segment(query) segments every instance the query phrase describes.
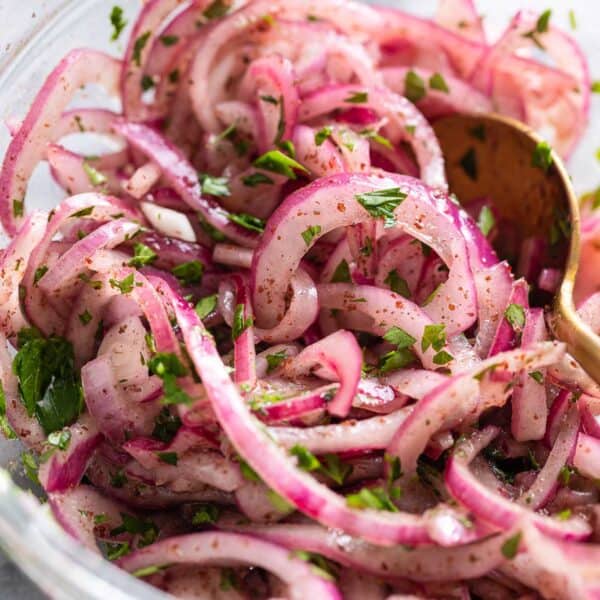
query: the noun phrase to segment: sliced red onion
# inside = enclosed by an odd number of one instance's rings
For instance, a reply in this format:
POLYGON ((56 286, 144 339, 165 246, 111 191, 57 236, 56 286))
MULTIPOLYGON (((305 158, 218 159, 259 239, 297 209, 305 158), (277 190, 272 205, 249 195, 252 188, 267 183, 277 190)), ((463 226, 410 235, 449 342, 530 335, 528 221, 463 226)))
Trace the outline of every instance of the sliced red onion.
POLYGON ((289 592, 291 600, 302 600, 310 596, 326 600, 341 600, 340 594, 332 583, 314 574, 310 564, 295 557, 285 548, 247 535, 219 532, 207 532, 169 538, 137 551, 119 560, 119 566, 128 571, 132 572, 154 565, 191 563, 200 565, 209 564, 235 565, 242 563, 257 565, 274 573, 289 586, 289 592))

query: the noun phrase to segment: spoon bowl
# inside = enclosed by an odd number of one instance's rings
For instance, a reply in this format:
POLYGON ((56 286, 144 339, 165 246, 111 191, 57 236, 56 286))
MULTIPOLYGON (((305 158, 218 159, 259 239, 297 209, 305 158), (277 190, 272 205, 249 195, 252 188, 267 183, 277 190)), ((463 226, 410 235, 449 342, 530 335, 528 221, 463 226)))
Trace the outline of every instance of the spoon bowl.
POLYGON ((504 116, 494 114, 476 115, 456 114, 438 119, 433 126, 442 148, 450 190, 468 208, 473 203, 489 202, 503 225, 493 244, 500 257, 516 264, 519 258, 518 253, 525 240, 537 240, 547 251, 546 262, 561 271, 561 281, 554 298, 534 293, 531 300, 541 304, 551 304, 553 309, 548 321, 556 337, 567 344, 568 350, 596 382, 600 382, 600 339, 578 316, 572 297, 580 256, 580 222, 579 205, 568 174, 560 157, 546 145, 542 138, 521 122, 504 116))

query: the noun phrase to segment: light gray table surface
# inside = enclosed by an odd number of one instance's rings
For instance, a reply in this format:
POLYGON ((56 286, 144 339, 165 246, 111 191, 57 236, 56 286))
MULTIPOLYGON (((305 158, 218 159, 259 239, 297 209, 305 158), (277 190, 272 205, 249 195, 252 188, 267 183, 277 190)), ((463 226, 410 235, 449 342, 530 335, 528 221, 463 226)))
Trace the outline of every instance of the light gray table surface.
MULTIPOLYGON (((500 31, 507 22, 507 15, 511 15, 521 8, 528 8, 539 11, 554 6, 553 20, 562 24, 568 29, 568 10, 573 9, 578 19, 578 30, 574 33, 590 58, 592 75, 595 79, 600 80, 600 37, 597 33, 600 22, 600 2, 584 0, 503 0, 478 0, 477 4, 485 18, 485 23, 492 35, 500 31)), ((23 37, 39 27, 44 17, 64 4, 66 0, 0 0, 0 22, 3 26, 0 35, 0 65, 10 59, 10 55, 17 50, 23 37)), ((577 190, 581 192, 595 188, 600 182, 600 163, 593 158, 596 148, 600 147, 600 119, 594 117, 600 115, 600 96, 596 94, 592 104, 592 122, 587 136, 571 160, 570 167, 577 190)), ((44 598, 10 561, 7 557, 0 553, 0 600, 40 600, 44 598)), ((437 0, 376 0, 382 4, 391 5, 425 15, 433 13, 437 0)), ((107 5, 118 4, 118 0, 107 0, 107 5)))

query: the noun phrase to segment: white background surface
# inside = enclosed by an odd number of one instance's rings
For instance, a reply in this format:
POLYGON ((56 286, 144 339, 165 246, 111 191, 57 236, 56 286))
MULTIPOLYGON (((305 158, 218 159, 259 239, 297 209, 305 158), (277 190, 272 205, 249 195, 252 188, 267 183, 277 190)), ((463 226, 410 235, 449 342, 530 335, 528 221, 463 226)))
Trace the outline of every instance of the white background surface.
MULTIPOLYGON (((568 14, 571 9, 576 13, 577 30, 572 32, 583 48, 590 60, 592 79, 600 79, 600 0, 478 0, 477 5, 485 18, 484 22, 490 38, 494 39, 507 23, 508 18, 520 9, 525 8, 540 11, 553 7, 552 21, 570 31, 568 14)), ((0 67, 4 66, 20 46, 20 41, 40 27, 44 18, 64 4, 66 0, 0 0, 0 67)), ((600 147, 600 95, 595 95, 592 101, 592 112, 590 128, 586 138, 572 158, 569 165, 578 192, 588 191, 600 185, 600 162, 595 157, 596 149, 600 147)), ((43 597, 0 555, 0 599, 12 599, 37 600, 43 597)), ((390 5, 423 15, 432 15, 435 9, 436 0, 377 0, 383 4, 390 5)), ((113 4, 118 4, 118 0, 106 0, 106 14, 99 14, 98 19, 107 19, 113 4)))

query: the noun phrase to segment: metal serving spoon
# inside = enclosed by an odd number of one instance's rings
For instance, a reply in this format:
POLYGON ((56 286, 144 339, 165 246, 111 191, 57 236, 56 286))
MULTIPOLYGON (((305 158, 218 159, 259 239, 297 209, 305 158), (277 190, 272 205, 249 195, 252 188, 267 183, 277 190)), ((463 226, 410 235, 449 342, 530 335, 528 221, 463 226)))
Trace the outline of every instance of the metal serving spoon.
POLYGON ((562 280, 555 296, 542 303, 553 304, 553 311, 549 323, 556 337, 567 344, 569 353, 576 358, 592 378, 600 383, 600 338, 578 317, 573 300, 573 290, 580 257, 580 220, 579 205, 563 162, 555 152, 544 152, 543 140, 524 124, 513 119, 494 114, 476 115, 457 114, 439 119, 433 124, 444 154, 450 190, 466 205, 487 196, 499 214, 510 226, 494 244, 500 257, 507 259, 506 248, 520 247, 520 241, 533 236, 553 241, 554 265, 562 271, 562 280))

